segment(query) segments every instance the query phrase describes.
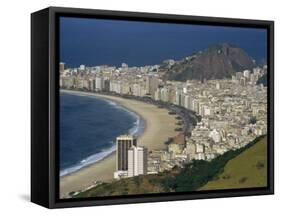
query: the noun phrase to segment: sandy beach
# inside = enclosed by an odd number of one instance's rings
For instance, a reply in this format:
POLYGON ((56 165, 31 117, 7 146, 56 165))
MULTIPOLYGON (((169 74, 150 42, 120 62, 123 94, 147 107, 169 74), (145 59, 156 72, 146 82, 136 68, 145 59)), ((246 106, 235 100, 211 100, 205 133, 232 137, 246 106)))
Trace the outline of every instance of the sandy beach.
MULTIPOLYGON (((169 115, 168 110, 161 108, 156 107, 156 106, 139 101, 121 98, 122 97, 117 97, 84 92, 78 93, 74 91, 64 90, 62 92, 87 95, 93 95, 97 97, 114 101, 118 103, 122 106, 127 108, 135 112, 143 118, 146 122, 146 127, 143 134, 138 138, 138 146, 146 146, 149 150, 153 150, 157 149, 160 150, 165 148, 164 142, 170 137, 176 136, 177 132, 175 131, 176 125, 176 120, 174 115, 169 115)), ((116 161, 116 157, 114 152, 112 154, 100 161, 94 164, 84 168, 76 172, 61 178, 60 181, 60 197, 63 198, 67 197, 69 193, 75 191, 82 190, 92 185, 94 181, 109 181, 113 180, 113 172, 115 171, 116 161)))

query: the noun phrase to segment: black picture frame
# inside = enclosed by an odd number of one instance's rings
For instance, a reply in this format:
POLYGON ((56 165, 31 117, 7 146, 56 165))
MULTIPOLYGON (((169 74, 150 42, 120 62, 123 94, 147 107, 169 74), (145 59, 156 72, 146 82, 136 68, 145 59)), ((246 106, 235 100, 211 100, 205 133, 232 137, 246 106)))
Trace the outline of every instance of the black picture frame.
POLYGON ((274 194, 274 22, 270 21, 239 19, 209 17, 178 15, 147 13, 101 10, 54 7, 50 7, 31 14, 31 20, 31 201, 40 205, 50 208, 89 206, 120 204, 152 202, 199 199, 259 195, 274 194), (142 195, 134 195, 126 197, 109 197, 74 199, 59 199, 58 194, 59 188, 58 181, 59 175, 58 164, 58 135, 59 133, 57 123, 59 115, 58 109, 59 101, 59 60, 58 56, 59 51, 58 40, 59 27, 58 20, 60 16, 80 17, 125 20, 172 23, 213 25, 218 26, 223 26, 265 28, 268 33, 267 42, 268 80, 268 181, 268 186, 264 188, 236 189, 174 193, 142 195))

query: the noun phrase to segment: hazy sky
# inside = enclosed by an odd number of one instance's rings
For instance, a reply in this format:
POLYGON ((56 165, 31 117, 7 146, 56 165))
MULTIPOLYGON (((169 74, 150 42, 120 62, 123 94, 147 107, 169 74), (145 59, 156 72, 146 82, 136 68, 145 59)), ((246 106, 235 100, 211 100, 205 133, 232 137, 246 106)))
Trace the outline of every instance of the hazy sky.
POLYGON ((131 66, 140 66, 145 65, 158 64, 167 59, 180 59, 191 54, 192 52, 201 50, 215 44, 225 42, 237 45, 242 48, 251 56, 258 61, 266 59, 267 41, 266 29, 227 27, 219 27, 199 25, 173 24, 112 20, 98 19, 76 18, 62 17, 60 20, 60 61, 65 62, 67 67, 75 67, 84 64, 91 66, 105 64, 119 66, 123 62, 127 63, 131 66))

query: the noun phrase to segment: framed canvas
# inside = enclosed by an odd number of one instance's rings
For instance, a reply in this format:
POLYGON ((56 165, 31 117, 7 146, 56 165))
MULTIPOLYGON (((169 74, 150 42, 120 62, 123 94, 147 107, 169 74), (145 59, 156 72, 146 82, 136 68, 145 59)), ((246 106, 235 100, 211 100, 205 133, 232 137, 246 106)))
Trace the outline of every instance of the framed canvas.
POLYGON ((274 21, 236 19, 98 10, 51 7, 31 14, 31 130, 31 201, 45 207, 54 208, 196 199, 274 194, 274 179, 273 129, 274 121, 273 102, 274 48, 274 21))

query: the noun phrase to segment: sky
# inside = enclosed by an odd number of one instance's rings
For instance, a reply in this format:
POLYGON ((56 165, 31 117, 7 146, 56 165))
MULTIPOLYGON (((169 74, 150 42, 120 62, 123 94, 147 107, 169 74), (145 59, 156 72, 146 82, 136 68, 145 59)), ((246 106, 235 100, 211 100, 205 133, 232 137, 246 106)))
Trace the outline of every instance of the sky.
POLYGON ((215 26, 182 24, 173 24, 150 22, 111 20, 87 18, 60 17, 60 61, 66 63, 66 67, 77 67, 82 64, 89 66, 103 65, 120 66, 123 62, 131 66, 139 66, 159 64, 168 59, 172 59, 179 60, 197 51, 202 50, 219 43, 228 43, 233 44, 242 48, 253 58, 258 61, 266 61, 267 45, 267 34, 265 29, 215 26))

